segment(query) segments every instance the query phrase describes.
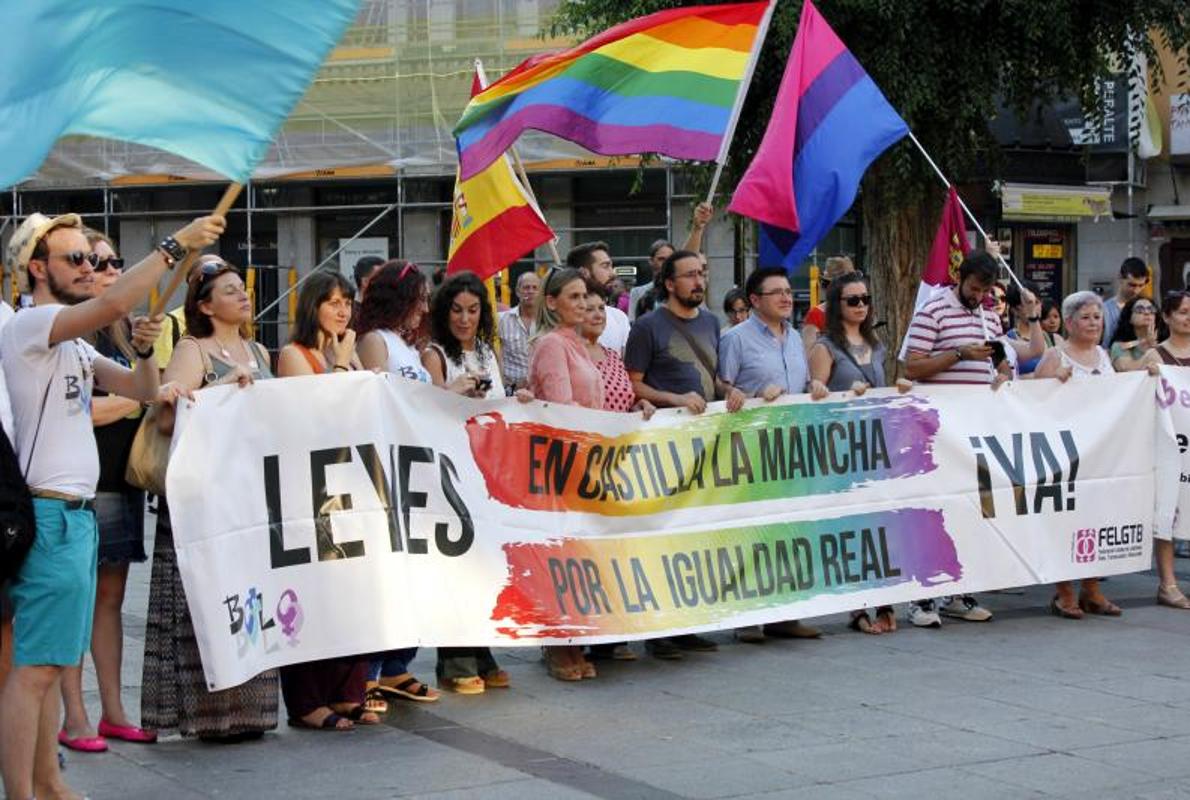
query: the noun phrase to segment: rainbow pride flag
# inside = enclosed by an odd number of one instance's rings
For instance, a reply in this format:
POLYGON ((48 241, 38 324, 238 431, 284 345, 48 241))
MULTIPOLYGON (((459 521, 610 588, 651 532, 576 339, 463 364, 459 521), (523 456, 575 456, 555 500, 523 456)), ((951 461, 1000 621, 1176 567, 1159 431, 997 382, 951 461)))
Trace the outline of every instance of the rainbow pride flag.
POLYGON ((602 155, 624 155, 653 152, 680 159, 719 161, 739 94, 745 84, 753 54, 762 42, 768 1, 669 9, 618 25, 566 51, 530 59, 471 99, 455 129, 462 181, 471 178, 501 156, 524 130, 533 129, 554 134, 602 155))

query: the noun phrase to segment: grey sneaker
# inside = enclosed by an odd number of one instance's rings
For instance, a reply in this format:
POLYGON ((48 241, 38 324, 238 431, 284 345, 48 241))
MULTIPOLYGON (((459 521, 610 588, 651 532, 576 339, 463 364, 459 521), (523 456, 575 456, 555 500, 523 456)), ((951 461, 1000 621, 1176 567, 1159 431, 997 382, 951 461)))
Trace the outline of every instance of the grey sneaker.
POLYGON ((646 641, 646 650, 656 658, 664 660, 679 660, 685 657, 676 643, 671 638, 660 638, 646 641))
POLYGON ((734 633, 735 638, 742 643, 755 644, 760 644, 764 643, 766 636, 762 625, 754 625, 737 628, 734 633))
POLYGON ((944 616, 975 622, 983 622, 988 621, 993 617, 992 613, 980 605, 972 595, 964 595, 952 598, 950 602, 941 607, 940 613, 944 616))
POLYGON ((697 652, 714 652, 719 649, 718 644, 712 640, 696 634, 686 634, 672 637, 672 641, 682 650, 697 652))
POLYGON ((926 600, 910 603, 908 607, 908 619, 911 624, 917 627, 928 628, 940 628, 942 624, 933 600, 926 600))

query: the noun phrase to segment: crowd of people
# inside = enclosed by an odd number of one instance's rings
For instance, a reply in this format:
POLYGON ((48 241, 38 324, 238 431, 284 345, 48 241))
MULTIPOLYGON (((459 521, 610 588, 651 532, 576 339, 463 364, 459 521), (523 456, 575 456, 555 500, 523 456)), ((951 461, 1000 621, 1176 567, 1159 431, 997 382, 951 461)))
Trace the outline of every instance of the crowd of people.
MULTIPOLYGON (((700 241, 712 212, 704 204, 683 247, 661 241, 650 249, 653 280, 624 292, 606 242, 580 243, 548 274, 526 271, 515 281, 516 306, 500 311, 482 281, 469 271, 435 279, 409 260, 362 259, 351 281, 335 272, 316 272, 303 281, 288 342, 274 358, 252 335, 252 305, 238 267, 215 255, 201 256, 189 272, 182 312, 151 318, 134 312, 166 272, 220 238, 224 219, 204 216, 165 238, 151 255, 127 270, 111 239, 84 227, 78 215, 28 217, 11 240, 8 263, 16 267, 35 303, 17 314, 0 307, 1 420, 34 496, 38 539, 3 597, 0 682, 0 762, 8 798, 74 797, 58 770, 57 744, 75 751, 102 752, 110 738, 151 744, 162 730, 226 743, 256 738, 277 726, 281 702, 291 726, 331 731, 378 724, 395 702, 436 703, 444 691, 470 696, 510 686, 510 677, 487 647, 438 648, 433 687, 410 672, 416 647, 291 665, 226 691, 208 691, 173 543, 167 497, 157 498, 139 725, 121 704, 122 607, 130 563, 146 561, 144 493, 125 478, 134 440, 143 424, 169 435, 177 402, 211 386, 371 369, 473 398, 515 396, 649 418, 661 407, 701 414, 717 399, 733 414, 748 402, 807 393, 812 401, 889 386, 908 392, 915 382, 997 387, 1009 379, 1075 379, 1166 364, 1190 366, 1190 293, 1172 292, 1158 306, 1150 297, 1144 263, 1124 262, 1118 295, 1104 301, 1092 292, 1075 292, 1058 306, 1040 300, 1037 286, 1000 283, 995 244, 964 259, 956 286, 938 291, 915 313, 906 334, 902 379, 888 372, 888 344, 878 337, 871 285, 848 257, 829 258, 821 278, 823 302, 795 329, 793 287, 784 268, 758 268, 725 295, 725 324, 706 307, 709 279, 700 241), (81 663, 89 650, 98 676, 101 716, 92 722, 82 701, 81 663)), ((635 660, 639 651, 622 643, 544 647, 543 663, 551 678, 572 683, 597 678, 599 659, 635 660)), ((1050 611, 1064 619, 1121 614, 1096 580, 1057 584, 1050 611)), ((906 617, 913 626, 939 628, 943 617, 985 623, 993 614, 971 595, 910 603, 906 617)), ((718 649, 715 639, 688 633, 645 642, 646 653, 667 661, 718 649)), ((822 632, 802 620, 791 619, 735 630, 737 641, 757 645, 769 638, 817 638, 822 632)), ((1174 542, 1156 540, 1159 604, 1190 610, 1174 576, 1174 542)), ((849 627, 873 636, 898 630, 893 607, 853 611, 849 627)), ((329 530, 315 531, 321 559, 350 557, 329 530)))

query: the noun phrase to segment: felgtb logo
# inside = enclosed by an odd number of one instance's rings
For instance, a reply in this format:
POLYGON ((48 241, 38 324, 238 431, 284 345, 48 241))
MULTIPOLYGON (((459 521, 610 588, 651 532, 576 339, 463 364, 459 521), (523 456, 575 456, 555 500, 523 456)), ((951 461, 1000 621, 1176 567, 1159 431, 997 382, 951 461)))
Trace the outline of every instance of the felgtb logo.
POLYGON ((1090 563, 1096 561, 1097 551, 1097 541, 1096 528, 1086 528, 1075 531, 1073 543, 1073 558, 1075 563, 1090 563))

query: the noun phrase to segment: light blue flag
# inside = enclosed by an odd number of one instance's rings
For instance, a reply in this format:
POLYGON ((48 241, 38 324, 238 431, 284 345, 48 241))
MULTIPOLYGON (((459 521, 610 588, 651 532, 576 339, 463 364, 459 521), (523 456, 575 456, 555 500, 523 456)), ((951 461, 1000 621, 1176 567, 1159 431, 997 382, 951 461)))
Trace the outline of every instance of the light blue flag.
POLYGON ((354 17, 360 0, 0 0, 0 23, 5 27, 4 46, 0 48, 0 187, 12 186, 36 171, 61 135, 80 134, 136 142, 176 154, 240 182, 248 178, 325 58, 354 17))

